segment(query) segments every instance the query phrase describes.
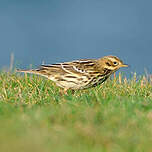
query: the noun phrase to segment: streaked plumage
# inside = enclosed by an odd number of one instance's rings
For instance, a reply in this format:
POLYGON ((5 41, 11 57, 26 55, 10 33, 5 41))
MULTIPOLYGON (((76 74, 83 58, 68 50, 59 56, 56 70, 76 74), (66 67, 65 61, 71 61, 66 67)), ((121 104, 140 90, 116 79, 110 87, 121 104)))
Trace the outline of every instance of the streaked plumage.
POLYGON ((18 72, 22 72, 36 74, 43 76, 53 81, 59 86, 65 89, 65 90, 70 89, 74 90, 77 89, 83 89, 91 87, 93 87, 104 82, 110 75, 116 71, 121 67, 126 67, 129 65, 123 64, 123 63, 118 57, 114 56, 105 56, 105 57, 98 59, 85 59, 77 60, 69 62, 60 63, 48 65, 41 65, 39 69, 25 70, 18 70, 18 72))

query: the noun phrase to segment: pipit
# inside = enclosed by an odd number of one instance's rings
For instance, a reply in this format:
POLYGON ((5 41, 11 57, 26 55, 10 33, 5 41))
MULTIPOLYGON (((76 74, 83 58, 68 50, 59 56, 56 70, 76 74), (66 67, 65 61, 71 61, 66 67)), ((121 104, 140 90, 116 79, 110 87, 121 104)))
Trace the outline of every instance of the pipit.
POLYGON ((28 73, 37 74, 45 77, 55 82, 57 86, 64 88, 64 92, 66 93, 68 89, 75 90, 80 89, 84 89, 97 86, 97 85, 101 84, 105 81, 106 81, 108 77, 120 68, 123 67, 128 67, 128 65, 123 63, 118 57, 114 56, 104 56, 104 57, 97 59, 85 59, 75 60, 70 62, 66 62, 54 64, 46 65, 41 65, 40 68, 36 69, 26 70, 17 70, 17 72, 21 72, 28 73))

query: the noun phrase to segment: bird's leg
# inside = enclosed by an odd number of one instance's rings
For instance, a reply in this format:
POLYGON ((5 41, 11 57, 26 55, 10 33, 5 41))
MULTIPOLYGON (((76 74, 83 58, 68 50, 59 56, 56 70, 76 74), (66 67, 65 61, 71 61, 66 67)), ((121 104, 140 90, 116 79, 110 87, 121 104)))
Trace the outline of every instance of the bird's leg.
MULTIPOLYGON (((64 95, 68 95, 68 89, 66 88, 65 87, 62 93, 63 94, 64 92, 64 95)), ((74 95, 75 90, 71 90, 72 95, 74 95)))
POLYGON ((66 95, 67 95, 67 90, 69 89, 63 88, 65 89, 61 88, 60 88, 59 92, 61 96, 66 95))
POLYGON ((76 90, 70 90, 72 91, 72 95, 74 95, 75 91, 76 90))
POLYGON ((65 88, 64 87, 64 91, 63 91, 66 96, 68 94, 67 91, 69 89, 65 88))
POLYGON ((103 87, 102 84, 101 84, 99 88, 101 89, 103 87))

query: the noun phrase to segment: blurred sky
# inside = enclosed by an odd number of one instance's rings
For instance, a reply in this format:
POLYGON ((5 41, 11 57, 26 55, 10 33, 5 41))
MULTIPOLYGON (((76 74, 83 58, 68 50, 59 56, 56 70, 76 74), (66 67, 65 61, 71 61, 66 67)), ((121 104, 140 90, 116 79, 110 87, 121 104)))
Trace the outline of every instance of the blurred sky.
POLYGON ((118 56, 127 63, 131 65, 131 68, 127 69, 127 72, 132 72, 143 73, 145 67, 149 73, 152 72, 152 16, 152 8, 151 10, 152 1, 148 0, 73 0, 0 0, 0 53, 1 51, 0 60, 0 67, 9 66, 11 52, 13 52, 15 56, 15 66, 22 68, 29 67, 30 64, 39 65, 43 62, 48 63, 60 62, 83 58, 97 58, 106 55, 114 55, 118 56))

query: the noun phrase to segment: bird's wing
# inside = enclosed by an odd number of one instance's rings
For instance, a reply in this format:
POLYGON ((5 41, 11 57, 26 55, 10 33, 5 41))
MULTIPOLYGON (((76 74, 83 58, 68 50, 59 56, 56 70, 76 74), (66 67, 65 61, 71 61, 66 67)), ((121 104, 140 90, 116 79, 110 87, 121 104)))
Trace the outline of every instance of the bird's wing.
POLYGON ((59 63, 55 64, 47 65, 41 65, 40 69, 38 70, 41 71, 46 72, 51 75, 51 74, 55 74, 56 73, 64 75, 65 74, 79 75, 83 75, 86 74, 86 75, 90 72, 96 72, 94 71, 95 69, 95 60, 93 59, 86 60, 84 59, 82 60, 77 60, 70 62, 59 63))
POLYGON ((99 72, 99 69, 97 67, 97 60, 93 59, 83 59, 79 60, 75 60, 71 62, 66 62, 53 64, 47 65, 41 65, 40 68, 36 69, 28 70, 18 70, 18 72, 32 73, 35 74, 41 75, 49 78, 51 76, 52 77, 61 76, 67 76, 71 77, 74 76, 79 77, 83 76, 88 77, 105 76, 110 72, 107 69, 101 68, 99 72))
POLYGON ((17 72, 21 72, 35 74, 42 75, 46 77, 55 76, 62 76, 67 75, 71 76, 72 75, 76 76, 79 75, 79 76, 84 75, 88 75, 89 72, 94 72, 95 60, 93 59, 84 59, 80 60, 75 60, 75 61, 59 63, 46 65, 41 65, 38 69, 24 70, 17 70, 17 72))

